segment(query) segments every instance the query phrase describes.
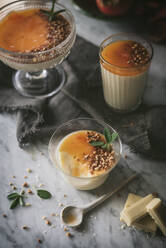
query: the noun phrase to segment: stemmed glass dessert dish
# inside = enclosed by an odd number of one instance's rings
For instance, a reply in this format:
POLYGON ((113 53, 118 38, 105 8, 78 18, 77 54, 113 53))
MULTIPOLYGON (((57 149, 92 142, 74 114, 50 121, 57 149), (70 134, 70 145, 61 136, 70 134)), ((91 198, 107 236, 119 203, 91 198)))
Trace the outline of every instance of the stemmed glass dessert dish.
POLYGON ((0 60, 17 71, 13 76, 13 82, 16 89, 21 95, 37 98, 44 98, 49 97, 57 93, 62 87, 65 81, 65 73, 60 64, 68 55, 75 41, 76 33, 75 22, 73 16, 69 10, 65 9, 66 8, 57 2, 54 6, 53 13, 58 12, 51 21, 48 13, 52 8, 52 0, 37 0, 31 1, 25 0, 15 1, 0 8, 0 60))

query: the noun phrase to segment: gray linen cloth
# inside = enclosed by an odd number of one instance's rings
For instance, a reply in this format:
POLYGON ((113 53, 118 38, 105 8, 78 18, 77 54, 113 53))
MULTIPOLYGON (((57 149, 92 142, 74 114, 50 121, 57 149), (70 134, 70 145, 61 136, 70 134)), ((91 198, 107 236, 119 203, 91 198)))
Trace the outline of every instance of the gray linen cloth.
POLYGON ((162 143, 166 141, 166 133, 159 136, 157 126, 164 127, 166 123, 166 118, 161 120, 158 117, 158 123, 156 123, 156 117, 166 116, 166 107, 147 109, 147 107, 143 106, 133 113, 123 115, 112 112, 110 108, 104 102, 98 57, 98 48, 90 43, 79 37, 77 37, 76 42, 69 56, 63 65, 67 75, 66 83, 62 90, 56 95, 48 99, 38 100, 24 97, 18 94, 13 87, 11 80, 13 70, 1 63, 0 66, 0 112, 17 112, 17 138, 20 148, 44 137, 49 138, 56 128, 61 124, 71 119, 82 117, 90 117, 105 121, 118 131, 124 143, 130 146, 132 150, 160 158, 161 158, 160 147, 164 148, 162 143), (156 139, 158 143, 156 149, 156 139))

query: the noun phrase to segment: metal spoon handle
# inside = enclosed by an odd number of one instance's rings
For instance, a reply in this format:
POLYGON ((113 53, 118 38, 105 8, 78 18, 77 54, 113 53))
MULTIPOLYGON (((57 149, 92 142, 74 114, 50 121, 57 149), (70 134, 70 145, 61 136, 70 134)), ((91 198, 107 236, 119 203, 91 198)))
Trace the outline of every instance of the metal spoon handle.
POLYGON ((123 187, 134 179, 136 178, 137 174, 136 172, 135 174, 134 174, 121 183, 119 186, 112 191, 100 197, 96 200, 87 205, 82 209, 84 213, 88 212, 89 211, 97 206, 103 202, 114 194, 122 189, 123 187))

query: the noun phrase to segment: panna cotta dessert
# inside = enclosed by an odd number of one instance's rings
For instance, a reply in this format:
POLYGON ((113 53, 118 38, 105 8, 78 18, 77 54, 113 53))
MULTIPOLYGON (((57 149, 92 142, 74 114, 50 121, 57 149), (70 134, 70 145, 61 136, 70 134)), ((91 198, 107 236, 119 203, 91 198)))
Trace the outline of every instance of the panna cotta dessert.
POLYGON ((71 49, 74 44, 76 36, 76 26, 72 13, 62 5, 52 0, 34 0, 32 1, 26 0, 12 2, 0 8, 0 60, 12 68, 17 70, 13 76, 12 79, 15 89, 23 96, 35 98, 45 98, 50 97, 59 92, 63 86, 65 81, 65 73, 62 66, 60 65, 65 58, 69 55, 71 49))
POLYGON ((110 145, 109 149, 110 150, 106 149, 105 139, 104 135, 101 134, 94 131, 84 130, 73 132, 64 137, 57 146, 56 153, 57 160, 65 178, 75 187, 82 190, 88 190, 93 189, 97 187, 103 183, 107 179, 108 173, 115 165, 117 163, 116 154, 111 144, 110 145))
POLYGON ((153 54, 151 45, 144 40, 132 34, 119 34, 111 36, 104 41, 102 43, 100 47, 100 60, 102 79, 104 96, 106 103, 116 111, 125 112, 129 112, 137 108, 141 102, 142 97, 147 83, 147 79, 148 71, 153 54))
MULTIPOLYGON (((0 47, 10 52, 15 52, 20 54, 18 58, 23 59, 22 53, 27 60, 26 62, 18 63, 17 59, 10 61, 10 66, 17 69, 28 71, 38 71, 44 68, 49 68, 54 65, 59 63, 66 54, 65 47, 62 47, 61 51, 50 50, 62 43, 68 37, 71 32, 71 28, 70 24, 64 16, 60 13, 55 16, 52 20, 50 20, 47 12, 41 9, 33 8, 35 9, 29 9, 16 11, 12 11, 3 18, 0 22, 0 47)), ((7 59, 6 62, 2 56, 3 61, 8 64, 9 62, 7 59)))

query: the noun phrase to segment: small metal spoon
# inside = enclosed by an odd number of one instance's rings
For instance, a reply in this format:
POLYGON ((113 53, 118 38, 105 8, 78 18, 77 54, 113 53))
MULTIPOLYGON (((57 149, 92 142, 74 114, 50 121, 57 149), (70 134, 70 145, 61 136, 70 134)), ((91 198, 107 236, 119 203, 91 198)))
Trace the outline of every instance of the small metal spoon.
POLYGON ((71 227, 76 227, 80 225, 82 223, 83 219, 83 215, 97 206, 113 195, 115 193, 122 189, 123 187, 134 179, 136 178, 137 174, 134 174, 131 176, 123 182, 122 183, 122 184, 112 191, 106 194, 105 194, 96 200, 85 206, 84 207, 68 206, 62 209, 60 216, 61 220, 63 223, 64 224, 71 227))

